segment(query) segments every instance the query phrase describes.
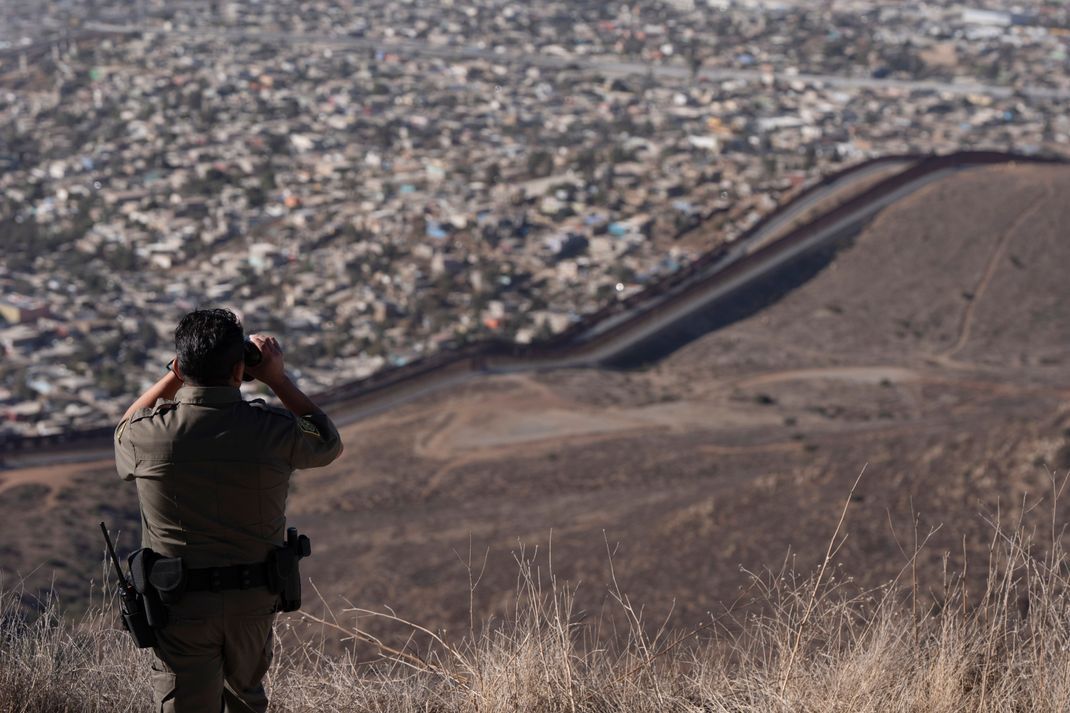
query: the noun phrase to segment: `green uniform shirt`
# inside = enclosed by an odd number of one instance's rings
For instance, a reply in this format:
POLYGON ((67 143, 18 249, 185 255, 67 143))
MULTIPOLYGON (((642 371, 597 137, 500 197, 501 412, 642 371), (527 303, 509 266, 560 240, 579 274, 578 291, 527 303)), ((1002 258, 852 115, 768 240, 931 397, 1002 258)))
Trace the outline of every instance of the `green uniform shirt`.
POLYGON ((142 517, 142 544, 165 556, 181 556, 190 569, 262 562, 285 538, 285 507, 292 470, 328 465, 342 451, 339 433, 328 417, 320 412, 300 418, 283 409, 268 406, 261 401, 244 401, 237 387, 181 387, 174 401, 159 401, 154 407, 140 410, 117 426, 114 439, 117 471, 124 480, 136 480, 142 517))

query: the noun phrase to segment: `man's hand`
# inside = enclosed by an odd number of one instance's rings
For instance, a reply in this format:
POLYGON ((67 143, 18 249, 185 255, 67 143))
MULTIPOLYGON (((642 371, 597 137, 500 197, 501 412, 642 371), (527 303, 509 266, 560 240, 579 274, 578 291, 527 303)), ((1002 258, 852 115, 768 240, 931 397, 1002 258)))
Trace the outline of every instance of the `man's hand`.
POLYGON ((267 385, 274 390, 281 383, 286 379, 283 354, 277 338, 258 334, 254 334, 249 337, 250 341, 258 347, 262 356, 261 362, 255 367, 246 367, 246 371, 254 377, 267 385))
POLYGON ((289 378, 285 373, 282 350, 276 338, 253 333, 249 338, 260 350, 262 355, 262 362, 254 368, 246 368, 250 374, 268 386, 275 394, 287 409, 299 417, 322 412, 289 378))

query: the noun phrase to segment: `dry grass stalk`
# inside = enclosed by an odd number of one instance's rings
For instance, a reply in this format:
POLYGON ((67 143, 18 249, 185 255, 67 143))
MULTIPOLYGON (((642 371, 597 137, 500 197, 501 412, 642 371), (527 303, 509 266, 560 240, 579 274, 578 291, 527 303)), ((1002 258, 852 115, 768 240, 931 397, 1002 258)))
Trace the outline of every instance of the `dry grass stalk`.
MULTIPOLYGON (((842 514, 822 567, 810 577, 797 577, 788 566, 750 582, 758 611, 742 619, 729 607, 723 616, 733 624, 722 627, 718 618, 682 635, 671 636, 664 625, 647 635, 641 610, 630 601, 613 576, 609 592, 629 625, 622 648, 602 647, 573 611, 573 589, 541 571, 523 551, 518 558, 517 603, 511 619, 454 643, 393 613, 370 612, 350 605, 343 613, 374 617, 409 630, 394 643, 339 621, 329 606, 326 615, 280 619, 280 633, 305 621, 319 627, 317 636, 290 637, 268 680, 276 711, 474 712, 587 713, 614 711, 645 713, 784 713, 799 711, 882 713, 1035 711, 1055 713, 1070 710, 1070 629, 1066 596, 1070 588, 1070 560, 1060 545, 1063 532, 1055 525, 1037 541, 1035 532, 1000 528, 997 514, 989 554, 988 583, 982 596, 968 600, 963 574, 947 571, 931 590, 913 582, 898 586, 929 539, 924 537, 892 584, 876 589, 859 588, 830 570, 842 533, 842 514), (352 652, 329 656, 323 643, 328 635, 365 642, 380 655, 373 661, 352 652), (415 638, 426 642, 420 654, 414 653, 415 638)), ((40 603, 42 613, 32 620, 23 616, 18 587, 6 586, 0 594, 0 711, 139 711, 148 709, 148 653, 134 649, 117 627, 108 597, 98 597, 90 611, 78 620, 62 619, 51 599, 40 603)))
POLYGON ((805 629, 813 612, 828 566, 837 550, 842 544, 837 542, 850 505, 853 499, 857 487, 867 468, 863 467, 852 486, 845 502, 835 529, 831 538, 824 558, 821 564, 802 618, 800 622, 791 647, 787 663, 784 668, 783 680, 781 684, 781 696, 787 687, 791 672, 802 641, 805 629))

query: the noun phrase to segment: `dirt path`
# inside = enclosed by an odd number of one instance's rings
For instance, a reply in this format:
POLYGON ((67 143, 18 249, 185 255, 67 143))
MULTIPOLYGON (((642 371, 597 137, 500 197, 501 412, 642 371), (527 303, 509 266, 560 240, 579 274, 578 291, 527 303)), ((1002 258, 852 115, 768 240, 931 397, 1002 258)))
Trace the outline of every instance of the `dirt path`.
MULTIPOLYGON (((96 461, 71 463, 62 465, 46 466, 0 471, 0 494, 17 487, 25 485, 42 485, 50 490, 46 502, 46 509, 51 509, 56 503, 56 498, 60 490, 71 482, 76 475, 95 470, 110 470, 114 474, 114 460, 105 459, 96 461)), ((114 476, 118 481, 118 476, 114 476)))
POLYGON ((1050 182, 1045 184, 1044 192, 1035 198, 1019 215, 997 241, 984 271, 973 291, 973 295, 966 305, 961 318, 958 337, 954 345, 937 357, 950 366, 954 366, 954 355, 964 347, 969 339, 976 307, 981 300, 1004 258, 1008 246, 1013 236, 1037 211, 1054 193, 1050 182))
POLYGON ((879 384, 885 381, 896 382, 920 381, 924 378, 915 369, 883 365, 881 366, 851 366, 803 369, 774 372, 745 378, 736 382, 735 386, 745 388, 787 381, 820 380, 834 380, 858 383, 879 384))

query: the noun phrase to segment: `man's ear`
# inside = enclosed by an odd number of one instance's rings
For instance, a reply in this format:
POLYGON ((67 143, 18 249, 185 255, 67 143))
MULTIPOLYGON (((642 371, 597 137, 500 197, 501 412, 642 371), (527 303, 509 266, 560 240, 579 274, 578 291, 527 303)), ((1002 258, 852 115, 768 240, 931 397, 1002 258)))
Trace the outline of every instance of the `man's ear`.
POLYGON ((237 361, 232 369, 232 383, 240 386, 243 380, 245 364, 244 365, 244 360, 237 361))
POLYGON ((180 381, 185 382, 185 375, 182 373, 177 356, 172 362, 171 368, 173 373, 177 376, 180 381))

